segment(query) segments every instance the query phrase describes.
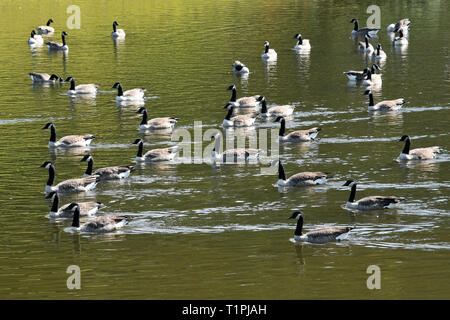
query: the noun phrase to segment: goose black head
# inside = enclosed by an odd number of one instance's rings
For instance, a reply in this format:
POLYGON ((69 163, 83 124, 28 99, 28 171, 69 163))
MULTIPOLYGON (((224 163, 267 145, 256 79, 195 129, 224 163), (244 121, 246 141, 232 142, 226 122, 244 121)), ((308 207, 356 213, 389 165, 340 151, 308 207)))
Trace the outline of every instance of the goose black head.
POLYGON ((372 37, 367 33, 366 35, 365 33, 365 38, 367 39, 371 39, 372 37))
POLYGON ((358 20, 354 18, 350 21, 350 23, 354 23, 358 22, 358 20))
POLYGON ((349 186, 353 184, 355 182, 352 180, 348 180, 342 185, 345 186, 349 186))
POLYGON ((132 144, 138 144, 143 143, 142 139, 139 138, 135 140, 132 144))
POLYGON ((92 157, 89 153, 88 155, 86 155, 79 161, 81 162, 90 161, 88 160, 92 159, 92 157))
POLYGON ((120 82, 116 82, 112 87, 113 88, 117 88, 122 85, 121 84, 120 82))
POLYGON ((31 33, 31 37, 35 37, 33 36, 36 35, 36 31, 34 30, 32 30, 31 33))
POLYGON ((231 85, 226 89, 229 90, 235 90, 236 88, 234 84, 232 85, 231 85))
MULTIPOLYGON (((378 70, 381 71, 383 70, 378 66, 380 65, 374 64, 372 66, 373 68, 378 70)), ((379 45, 381 50, 381 45, 380 44, 379 43, 378 47, 379 45)))
POLYGON ((50 80, 55 80, 62 81, 64 80, 55 74, 52 74, 49 79, 50 80))
POLYGON ((51 25, 50 24, 50 23, 54 23, 53 19, 51 17, 47 22, 47 26, 51 25))
POLYGON ((52 122, 50 122, 46 124, 42 129, 49 129, 53 126, 54 126, 52 122))
POLYGON ((141 114, 142 114, 147 111, 145 107, 141 107, 135 112, 141 114))
POLYGON ((53 191, 49 193, 45 196, 45 199, 51 199, 57 194, 55 193, 57 192, 53 191))
POLYGON ((399 142, 405 141, 411 138, 407 135, 403 135, 398 141, 399 142))
POLYGON ((265 41, 264 44, 265 47, 269 46, 270 43, 267 41, 265 41))
POLYGON ((113 25, 119 26, 120 25, 116 20, 115 22, 114 20, 113 25))
POLYGON ((229 109, 234 108, 233 104, 232 103, 228 103, 222 108, 225 109, 229 109))
POLYGON ((363 95, 367 95, 371 94, 371 90, 369 89, 368 89, 364 91, 363 95))
POLYGON ((74 210, 79 207, 78 203, 71 203, 67 208, 66 210, 74 210))
POLYGON ((63 36, 68 36, 68 35, 64 30, 62 33, 63 36))
POLYGON ((69 82, 74 81, 73 77, 70 76, 66 78, 65 81, 65 82, 69 82))
MULTIPOLYGON (((377 47, 377 49, 382 50, 382 48, 381 44, 378 44, 377 47)), ((380 69, 379 68, 379 70, 380 70, 380 69)))
POLYGON ((265 99, 265 97, 264 96, 260 96, 255 100, 260 101, 266 100, 265 99))
POLYGON ((299 211, 295 211, 288 219, 297 219, 297 220, 301 217, 303 217, 303 212, 299 211))
POLYGON ((302 35, 300 34, 296 34, 293 38, 297 39, 302 37, 302 35))
POLYGON ((273 121, 276 122, 280 122, 284 120, 284 117, 280 116, 279 116, 273 121))
POLYGON ((49 168, 52 164, 52 162, 50 161, 46 161, 41 165, 39 166, 42 168, 49 168))

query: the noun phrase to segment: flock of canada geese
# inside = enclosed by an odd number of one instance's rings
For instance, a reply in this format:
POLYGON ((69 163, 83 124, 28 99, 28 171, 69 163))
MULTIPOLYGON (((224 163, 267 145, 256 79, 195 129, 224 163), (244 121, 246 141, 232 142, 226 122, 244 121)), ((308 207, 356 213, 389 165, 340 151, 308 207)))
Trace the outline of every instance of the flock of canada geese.
MULTIPOLYGON (((83 192, 94 189, 101 180, 125 179, 136 169, 132 166, 114 166, 94 169, 93 155, 87 154, 80 161, 88 163, 83 177, 62 181, 55 185, 56 170, 52 162, 46 161, 40 166, 47 169, 49 175, 45 188, 46 198, 53 201, 49 216, 53 218, 68 218, 73 220, 71 230, 83 232, 111 232, 123 226, 129 221, 129 216, 117 215, 93 216, 104 206, 100 203, 94 202, 69 203, 59 207, 59 193, 83 192), (80 216, 90 218, 87 222, 80 225, 80 216)), ((322 129, 317 127, 304 130, 297 130, 286 134, 286 119, 293 114, 295 106, 289 105, 279 105, 268 108, 266 98, 260 95, 238 98, 236 87, 232 85, 227 88, 231 93, 231 98, 224 108, 227 112, 222 123, 223 128, 254 127, 257 116, 273 119, 280 124, 279 135, 279 142, 301 143, 314 140, 322 129), (233 115, 236 110, 258 110, 252 113, 233 115)), ((367 88, 363 93, 369 97, 369 111, 396 111, 406 102, 402 98, 374 103, 371 87, 381 82, 381 75, 375 72, 382 69, 375 62, 371 67, 358 72, 351 70, 343 73, 352 81, 359 81, 367 88)), ((297 210, 288 218, 298 220, 294 236, 294 240, 319 243, 343 239, 353 227, 339 226, 323 228, 303 233, 303 213, 297 210)), ((345 207, 361 210, 377 210, 384 209, 405 199, 395 196, 369 196, 356 200, 356 181, 349 180, 343 185, 351 188, 350 195, 345 207)), ((281 161, 277 160, 271 164, 278 167, 278 186, 283 187, 295 187, 322 184, 327 181, 327 172, 299 172, 287 178, 281 161)), ((71 84, 67 94, 73 96, 90 94, 95 96, 99 84, 76 84, 74 77, 68 77, 64 80, 55 74, 39 73, 28 73, 34 83, 58 82, 71 84)), ((370 56, 376 62, 388 58, 380 43, 374 48, 369 41, 378 33, 379 28, 359 28, 358 20, 352 19, 355 28, 351 31, 352 36, 364 38, 358 45, 359 50, 370 56)), ((65 136, 57 139, 55 123, 49 122, 42 129, 50 130, 49 148, 88 147, 95 137, 91 134, 65 136)), ((230 149, 220 153, 221 135, 217 134, 210 138, 215 139, 215 145, 211 155, 213 161, 234 162, 239 159, 247 160, 260 155, 261 150, 246 148, 230 149)), ((151 150, 144 153, 144 144, 141 139, 137 139, 132 143, 138 146, 136 162, 172 161, 179 150, 178 146, 151 150)), ((399 156, 399 160, 432 160, 441 149, 437 146, 425 148, 411 149, 411 138, 404 134, 398 141, 406 143, 399 156)), ((139 126, 139 130, 158 130, 162 129, 172 131, 179 118, 167 117, 149 119, 146 107, 140 107, 136 113, 142 114, 142 120, 139 126)), ((409 19, 404 19, 388 26, 387 31, 394 46, 402 46, 408 44, 409 19)), ((117 82, 111 87, 117 89, 116 101, 143 102, 146 89, 136 88, 124 91, 121 84, 117 82)), ((43 35, 52 35, 55 29, 49 25, 55 21, 49 19, 46 25, 32 31, 28 43, 32 46, 45 44, 43 35)), ((68 51, 69 47, 66 41, 67 32, 61 31, 62 42, 45 41, 49 50, 68 51)), ((296 43, 294 49, 300 52, 309 53, 311 46, 309 39, 303 39, 302 34, 295 34, 296 43)), ((264 62, 277 60, 277 54, 267 40, 264 44, 264 52, 260 55, 264 62)), ((239 61, 235 61, 232 66, 233 72, 242 75, 250 72, 248 67, 239 61)), ((126 35, 123 29, 118 29, 119 23, 113 21, 112 39, 124 39, 126 35)))

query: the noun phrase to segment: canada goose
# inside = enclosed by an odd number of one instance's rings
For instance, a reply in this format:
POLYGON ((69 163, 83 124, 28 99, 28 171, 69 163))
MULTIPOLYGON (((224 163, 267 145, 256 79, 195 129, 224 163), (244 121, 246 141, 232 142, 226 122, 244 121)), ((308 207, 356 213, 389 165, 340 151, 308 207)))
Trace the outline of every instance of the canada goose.
POLYGON ((395 24, 393 23, 387 26, 387 32, 398 32, 398 30, 402 28, 403 30, 407 32, 411 23, 409 19, 408 18, 402 19, 395 24))
POLYGON ((230 99, 229 103, 233 104, 234 107, 243 108, 253 108, 257 107, 259 102, 258 103, 257 99, 259 95, 250 96, 248 97, 244 97, 237 99, 236 100, 237 96, 236 86, 235 85, 231 85, 226 89, 232 91, 232 95, 230 99))
POLYGON ((128 223, 131 217, 124 215, 116 215, 100 216, 93 219, 87 222, 80 226, 80 220, 79 222, 80 212, 80 205, 77 203, 71 203, 67 208, 67 210, 74 210, 72 224, 70 229, 74 231, 83 232, 91 232, 102 233, 111 232, 116 230, 122 227, 128 223))
POLYGON ((126 34, 123 29, 118 29, 115 27, 120 25, 119 24, 117 21, 114 21, 113 24, 113 32, 111 33, 111 37, 114 38, 123 38, 127 35, 126 34))
POLYGON ((179 151, 179 147, 177 146, 167 148, 155 149, 149 151, 143 154, 143 143, 142 139, 137 139, 132 143, 138 145, 138 150, 137 155, 135 159, 138 162, 149 162, 168 161, 173 160, 175 156, 179 151))
POLYGON ((53 191, 61 193, 77 192, 81 192, 88 191, 94 189, 97 184, 97 177, 95 176, 83 178, 73 179, 66 180, 59 183, 55 186, 53 186, 55 179, 55 173, 56 173, 54 165, 49 161, 45 161, 40 167, 49 169, 49 177, 46 184, 45 190, 48 194, 53 191))
POLYGON ((147 111, 145 107, 141 107, 136 113, 142 114, 143 116, 142 120, 139 126, 140 131, 141 130, 148 130, 169 129, 173 129, 176 123, 179 119, 180 118, 170 117, 165 117, 155 118, 148 120, 148 115, 147 111))
POLYGON ((386 53, 382 50, 382 48, 381 44, 378 44, 375 51, 372 53, 372 57, 376 59, 385 59, 387 57, 386 53))
POLYGON ((58 76, 54 74, 50 75, 46 73, 38 73, 30 72, 29 75, 31 78, 32 82, 49 82, 54 83, 56 79, 58 82, 62 82, 64 80, 58 76))
POLYGON ((352 23, 354 23, 354 28, 352 31, 352 35, 356 35, 361 36, 368 34, 371 36, 373 36, 377 34, 377 32, 381 29, 377 28, 370 28, 368 27, 359 29, 359 24, 357 19, 353 19, 349 22, 352 23))
POLYGON ((135 171, 134 166, 115 166, 100 168, 96 169, 93 173, 93 166, 94 164, 93 157, 89 154, 83 157, 80 162, 88 161, 88 166, 84 174, 84 177, 98 176, 98 181, 105 180, 110 180, 127 178, 131 172, 135 171))
POLYGON ((303 39, 301 34, 297 34, 292 38, 299 39, 294 47, 295 50, 307 50, 311 49, 310 40, 308 39, 303 39))
POLYGON ((239 115, 232 117, 231 117, 233 113, 235 107, 232 103, 228 103, 228 104, 224 106, 224 109, 228 109, 228 111, 222 123, 223 127, 246 127, 254 125, 255 119, 256 121, 257 114, 251 114, 239 115))
POLYGON ((33 45, 40 45, 44 43, 42 36, 36 34, 35 30, 32 30, 31 33, 30 38, 28 40, 28 44, 33 45))
POLYGON ((288 116, 292 115, 295 108, 295 106, 291 105, 282 105, 271 107, 269 110, 267 107, 266 100, 264 96, 259 96, 257 100, 258 101, 260 101, 262 106, 260 115, 263 117, 282 116, 288 116))
POLYGON ((379 210, 384 209, 391 205, 391 204, 395 204, 400 202, 405 199, 401 197, 391 196, 370 196, 362 198, 355 202, 356 190, 356 183, 352 180, 347 180, 343 186, 351 186, 351 191, 350 196, 345 206, 352 209, 367 210, 379 210))
POLYGON ((362 84, 365 85, 369 86, 372 85, 379 85, 382 83, 382 79, 380 74, 372 73, 372 71, 371 70, 367 70, 364 79, 362 80, 362 84))
POLYGON ((66 43, 65 37, 69 35, 64 31, 61 34, 62 40, 62 44, 61 42, 57 42, 49 41, 51 42, 46 42, 48 49, 53 50, 68 51, 69 49, 68 45, 66 43))
POLYGON ((372 37, 368 34, 366 34, 364 35, 365 41, 363 42, 360 41, 358 47, 360 51, 363 51, 368 54, 371 54, 374 50, 373 46, 369 43, 368 39, 372 37))
POLYGON ((101 85, 99 84, 83 84, 75 86, 75 81, 73 77, 68 77, 65 81, 70 83, 70 88, 67 92, 68 95, 89 94, 96 94, 97 92, 97 88, 101 85))
POLYGON ((408 41, 404 34, 402 29, 398 30, 399 36, 394 38, 393 43, 393 45, 397 46, 406 45, 408 44, 408 41))
POLYGON ((247 66, 239 61, 235 61, 232 66, 233 70, 233 72, 238 73, 244 74, 245 73, 249 73, 249 70, 247 66))
POLYGON ((229 149, 221 153, 219 153, 221 145, 221 141, 222 137, 219 133, 210 137, 215 139, 215 145, 211 153, 211 158, 212 156, 213 161, 230 162, 236 162, 239 160, 247 160, 250 158, 258 158, 261 150, 257 149, 247 148, 243 148, 229 149))
POLYGON ((305 142, 309 141, 314 140, 319 133, 322 129, 318 127, 311 128, 306 130, 300 130, 294 131, 286 135, 285 134, 285 121, 284 117, 280 116, 278 116, 275 120, 274 122, 280 122, 281 124, 279 132, 279 140, 280 142, 284 141, 291 142, 305 142))
POLYGON ((294 239, 299 242, 321 243, 338 240, 338 241, 346 237, 346 234, 355 227, 343 227, 339 226, 322 228, 313 230, 305 234, 302 234, 303 222, 303 213, 300 211, 296 211, 287 219, 297 219, 297 224, 296 229, 294 235, 294 239))
POLYGON ((398 141, 400 142, 405 141, 405 145, 402 151, 399 156, 399 159, 404 160, 429 160, 435 158, 435 153, 439 153, 442 149, 438 146, 429 147, 425 148, 418 148, 410 150, 410 144, 411 146, 410 137, 407 135, 403 135, 398 141))
MULTIPOLYGON (((53 199, 52 206, 48 217, 57 218, 73 218, 73 211, 66 209, 69 207, 70 203, 64 205, 58 208, 59 202, 59 198, 57 192, 53 191, 46 195, 46 199, 53 199)), ((88 216, 93 215, 97 213, 99 209, 106 207, 102 203, 98 202, 94 202, 90 201, 91 202, 80 202, 78 203, 80 210, 80 216, 88 216)))
POLYGON ((118 96, 117 94, 116 99, 117 101, 138 100, 143 100, 144 98, 144 94, 147 90, 144 88, 136 88, 124 91, 123 90, 122 85, 118 82, 114 84, 112 88, 117 88, 118 90, 118 96))
MULTIPOLYGON (((351 70, 344 72, 343 72, 347 77, 350 80, 356 81, 363 80, 367 77, 366 76, 367 72, 369 69, 365 67, 363 71, 357 71, 351 70)), ((381 70, 380 66, 375 63, 373 63, 371 69, 370 68, 372 76, 374 73, 375 75, 375 69, 380 70, 381 70)))
POLYGON ((90 134, 80 135, 73 135, 65 136, 56 141, 56 131, 55 126, 52 122, 48 122, 42 129, 50 129, 51 133, 48 145, 50 147, 85 147, 89 146, 92 141, 96 136, 90 134))
POLYGON ((280 160, 276 160, 274 164, 278 163, 278 179, 277 184, 281 187, 290 187, 309 186, 326 183, 328 173, 320 172, 303 172, 297 173, 293 175, 286 179, 284 168, 280 160))
POLYGON ((369 97, 369 103, 368 110, 371 111, 395 111, 401 108, 402 106, 405 102, 403 98, 401 98, 393 100, 387 100, 379 102, 375 105, 374 102, 372 91, 369 89, 364 92, 363 95, 368 95, 369 97))
POLYGON ((45 34, 52 33, 54 32, 54 28, 49 26, 52 22, 53 23, 55 22, 51 19, 49 19, 46 24, 45 26, 39 26, 36 28, 38 32, 38 34, 45 34))
POLYGON ((265 50, 261 55, 262 59, 267 60, 276 60, 277 58, 277 54, 275 50, 269 48, 269 42, 267 41, 264 42, 265 50))

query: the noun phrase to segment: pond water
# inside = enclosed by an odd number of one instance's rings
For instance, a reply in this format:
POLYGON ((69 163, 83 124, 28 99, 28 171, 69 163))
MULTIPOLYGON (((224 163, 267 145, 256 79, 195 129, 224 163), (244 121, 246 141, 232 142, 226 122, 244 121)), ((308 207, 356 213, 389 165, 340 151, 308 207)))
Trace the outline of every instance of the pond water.
MULTIPOLYGON (((0 199, 1 250, 0 297, 6 299, 386 299, 450 298, 449 275, 449 151, 450 67, 449 45, 450 13, 448 1, 398 1, 381 3, 381 30, 371 44, 381 43, 388 57, 381 65, 383 85, 373 89, 375 101, 404 98, 406 103, 400 112, 368 113, 368 97, 362 95, 364 87, 350 83, 342 72, 370 67, 373 62, 357 50, 357 40, 351 38, 351 18, 359 18, 361 26, 366 26, 367 6, 355 1, 174 1, 77 1, 81 11, 80 29, 66 28, 67 10, 72 1, 36 1, 4 1, 0 4, 4 29, 0 46, 0 199), (262 94, 270 105, 295 104, 294 116, 287 122, 287 131, 320 126, 320 140, 301 144, 281 144, 278 150, 288 176, 301 171, 324 171, 333 174, 325 185, 280 191, 276 186, 277 176, 261 170, 268 164, 213 165, 209 162, 189 163, 187 154, 172 162, 141 165, 135 162, 137 147, 131 144, 136 138, 143 138, 145 150, 175 145, 170 133, 138 132, 141 117, 135 105, 116 105, 116 90, 110 87, 120 81, 125 89, 146 87, 145 105, 151 117, 178 116, 177 127, 192 134, 221 127, 230 93, 226 88, 235 83, 239 97, 262 94), (56 163, 56 182, 82 176, 87 164, 78 160, 87 153, 93 154, 96 168, 117 165, 134 165, 137 169, 124 181, 100 182, 92 192, 61 196, 61 202, 98 201, 106 205, 101 214, 128 214, 134 219, 118 232, 96 235, 65 232, 71 221, 47 219, 51 201, 43 199, 48 170, 39 167, 45 160, 56 163), (294 244, 295 221, 286 219, 298 208, 305 213, 305 231, 332 225, 356 226, 344 242, 323 244, 294 244), (406 197, 396 208, 366 213, 344 209, 350 190, 342 184, 350 178, 358 181, 357 198, 375 194, 406 197), (96 99, 73 99, 66 95, 69 85, 32 85, 28 72, 55 73, 65 78, 72 75, 78 83, 101 83, 96 99), (56 32, 48 38, 60 41, 60 31, 67 31, 68 54, 50 53, 45 46, 32 48, 26 43, 32 29, 53 17, 56 32), (48 122, 55 122, 57 136, 88 133, 97 136, 88 149, 48 151, 49 131, 40 129, 48 122), (396 161, 404 144, 396 141, 404 134, 411 135, 412 147, 440 146, 444 151, 434 160, 413 163, 396 161), (411 21, 408 46, 401 49, 392 47, 385 26, 407 16, 411 21), (72 264, 81 267, 81 290, 68 290, 66 268, 72 264), (367 289, 368 266, 377 264, 381 271, 381 290, 367 289), (312 42, 310 54, 299 54, 293 50, 296 32, 312 42), (263 63, 261 57, 266 39, 279 55, 276 63, 263 63), (247 78, 234 76, 230 67, 236 59, 245 63, 251 72, 247 78), (110 37, 114 19, 127 34, 124 41, 114 42, 110 37)), ((277 131, 279 124, 257 118, 254 133, 258 136, 262 129, 277 131)), ((198 142, 188 143, 193 155, 198 142)), ((200 150, 212 143, 206 138, 200 150)))

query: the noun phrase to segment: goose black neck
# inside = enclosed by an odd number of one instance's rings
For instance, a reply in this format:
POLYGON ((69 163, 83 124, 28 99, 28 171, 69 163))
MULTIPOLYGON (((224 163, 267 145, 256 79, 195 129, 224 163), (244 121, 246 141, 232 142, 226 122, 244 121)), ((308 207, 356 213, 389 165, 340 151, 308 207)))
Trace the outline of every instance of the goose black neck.
POLYGON ((147 124, 148 116, 147 110, 143 110, 143 117, 141 122, 140 125, 145 125, 147 124))
POLYGON ((34 38, 34 32, 31 32, 31 38, 35 39, 34 38))
POLYGON ((356 183, 354 183, 351 188, 351 191, 350 196, 348 202, 354 202, 356 194, 356 183))
POLYGON ((377 54, 379 57, 380 53, 380 47, 377 47, 377 54))
POLYGON ((138 150, 137 157, 142 157, 143 153, 143 142, 141 141, 138 145, 138 150))
POLYGON ((267 54, 269 50, 269 45, 266 45, 265 48, 265 54, 267 54))
POLYGON ((116 32, 116 25, 117 24, 113 23, 113 31, 116 32))
POLYGON ((365 38, 366 50, 369 46, 368 38, 366 36, 365 38))
POLYGON ((263 113, 267 113, 267 108, 266 101, 264 98, 261 102, 262 105, 261 108, 262 106, 261 113, 265 114, 263 113))
POLYGON ((405 142, 405 143, 402 153, 405 154, 409 154, 410 148, 410 138, 407 138, 405 142))
POLYGON ((64 47, 66 45, 65 36, 66 35, 62 34, 62 41, 64 47))
POLYGON ((53 164, 51 164, 49 168, 49 177, 47 183, 48 186, 52 186, 54 184, 55 176, 55 168, 53 164))
POLYGON ((281 124, 279 132, 279 136, 284 136, 285 134, 285 119, 281 119, 281 124))
POLYGON ((371 78, 372 74, 370 70, 367 72, 367 80, 371 80, 371 78))
POLYGON ((372 92, 370 92, 369 95, 369 106, 374 106, 374 101, 372 92))
POLYGON ((85 172, 85 174, 90 176, 91 174, 92 176, 94 162, 92 158, 90 158, 88 162, 88 164, 87 168, 85 172))
POLYGON ((298 39, 298 45, 302 45, 303 41, 301 35, 298 39))
POLYGON ((225 120, 230 120, 233 113, 234 107, 230 107, 225 118, 225 120))
POLYGON ((55 141, 56 143, 56 130, 54 126, 52 125, 51 124, 50 131, 51 132, 49 141, 54 143, 55 141))
POLYGON ((51 22, 49 19, 46 25, 46 26, 50 26, 51 22))
POLYGON ((300 216, 297 222, 297 224, 294 235, 299 236, 303 235, 302 234, 303 221, 303 217, 301 216, 300 216))
POLYGON ((56 212, 58 211, 59 199, 57 192, 54 196, 53 202, 52 205, 51 212, 56 212))
POLYGON ((78 206, 77 206, 74 212, 73 218, 72 227, 79 228, 80 226, 79 217, 80 219, 80 210, 78 206))
POLYGON ((282 181, 286 180, 286 178, 284 168, 282 164, 281 165, 281 161, 279 161, 278 168, 278 176, 279 180, 284 180, 282 181))
POLYGON ((70 82, 70 86, 71 84, 70 89, 71 90, 75 90, 75 80, 72 78, 70 82))
POLYGON ((232 95, 230 99, 230 102, 236 102, 236 97, 237 99, 236 94, 237 96, 236 90, 234 87, 232 90, 232 95))
POLYGON ((123 96, 123 91, 122 86, 120 83, 119 86, 117 88, 117 94, 119 97, 123 96))
POLYGON ((359 30, 359 25, 357 20, 355 20, 354 25, 354 30, 357 31, 359 30))

